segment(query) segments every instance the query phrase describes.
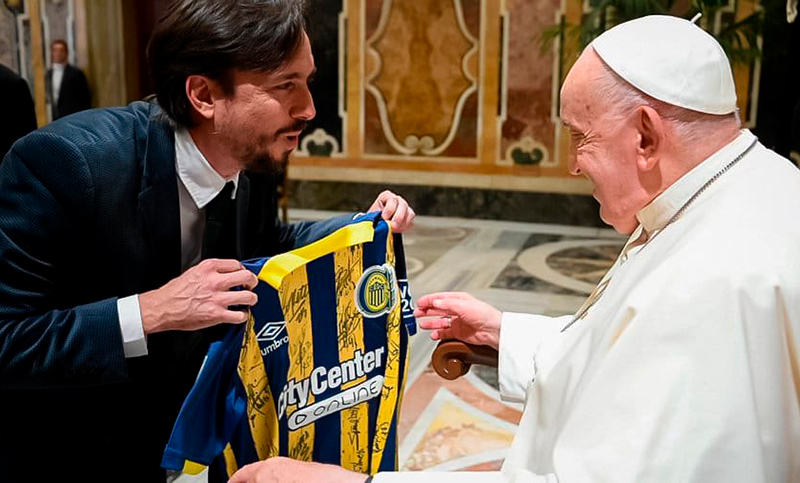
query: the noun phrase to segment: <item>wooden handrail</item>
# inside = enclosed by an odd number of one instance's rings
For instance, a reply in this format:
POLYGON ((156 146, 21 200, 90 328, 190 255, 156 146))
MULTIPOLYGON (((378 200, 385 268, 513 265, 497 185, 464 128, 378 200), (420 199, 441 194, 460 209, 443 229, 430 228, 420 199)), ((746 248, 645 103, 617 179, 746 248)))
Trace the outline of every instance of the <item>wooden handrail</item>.
POLYGON ((498 351, 488 346, 482 346, 470 344, 457 340, 442 340, 437 346, 432 355, 432 359, 431 364, 436 373, 441 377, 448 380, 453 380, 466 374, 469 370, 472 364, 479 364, 494 367, 498 366, 498 351))

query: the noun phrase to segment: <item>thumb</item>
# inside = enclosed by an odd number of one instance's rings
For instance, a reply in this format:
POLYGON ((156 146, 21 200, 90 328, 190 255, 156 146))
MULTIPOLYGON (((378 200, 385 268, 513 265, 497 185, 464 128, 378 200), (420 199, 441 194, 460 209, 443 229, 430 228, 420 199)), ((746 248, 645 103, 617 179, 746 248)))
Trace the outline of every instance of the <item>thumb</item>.
POLYGON ((243 467, 236 472, 230 479, 227 483, 247 483, 255 476, 257 471, 258 471, 259 463, 253 463, 243 467))

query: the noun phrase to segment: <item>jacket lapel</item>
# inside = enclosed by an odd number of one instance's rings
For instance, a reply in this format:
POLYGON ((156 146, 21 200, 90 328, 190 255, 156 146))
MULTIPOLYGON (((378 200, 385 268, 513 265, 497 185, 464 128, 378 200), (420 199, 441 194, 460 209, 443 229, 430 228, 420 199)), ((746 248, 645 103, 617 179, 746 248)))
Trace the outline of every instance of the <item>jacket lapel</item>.
MULTIPOLYGON (((180 226, 179 202, 175 169, 175 153, 173 132, 168 123, 158 120, 151 114, 148 121, 143 160, 143 171, 142 186, 139 196, 139 206, 150 252, 152 256, 152 270, 158 283, 162 284, 179 274, 181 265, 180 226)), ((151 113, 158 109, 151 107, 151 113)))

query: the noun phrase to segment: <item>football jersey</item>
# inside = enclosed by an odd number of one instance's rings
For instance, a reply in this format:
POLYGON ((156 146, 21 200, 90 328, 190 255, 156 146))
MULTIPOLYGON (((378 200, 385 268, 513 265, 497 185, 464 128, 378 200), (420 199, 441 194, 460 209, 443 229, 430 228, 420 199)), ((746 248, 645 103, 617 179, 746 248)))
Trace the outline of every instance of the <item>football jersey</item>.
POLYGON ((223 339, 211 345, 197 381, 183 405, 162 460, 162 467, 197 474, 216 459, 229 475, 245 464, 277 456, 338 465, 363 473, 397 470, 397 424, 407 366, 408 334, 417 330, 405 272, 401 236, 392 234, 389 225, 376 213, 361 216, 323 239, 279 256, 243 262, 244 266, 258 275, 258 303, 252 307, 246 324, 231 327, 223 339))

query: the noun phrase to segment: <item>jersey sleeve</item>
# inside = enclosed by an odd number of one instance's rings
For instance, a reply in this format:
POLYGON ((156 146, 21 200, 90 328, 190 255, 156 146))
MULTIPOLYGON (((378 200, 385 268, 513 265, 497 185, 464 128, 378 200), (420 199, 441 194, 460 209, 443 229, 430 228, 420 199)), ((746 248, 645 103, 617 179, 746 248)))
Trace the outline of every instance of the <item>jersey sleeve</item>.
POLYGON ((222 454, 236 427, 245 416, 246 402, 237 392, 236 387, 238 383, 236 367, 241 346, 243 326, 231 326, 229 331, 222 340, 212 343, 196 382, 183 404, 163 456, 161 466, 166 469, 180 471, 191 474, 197 474, 204 470, 218 455, 222 454))

